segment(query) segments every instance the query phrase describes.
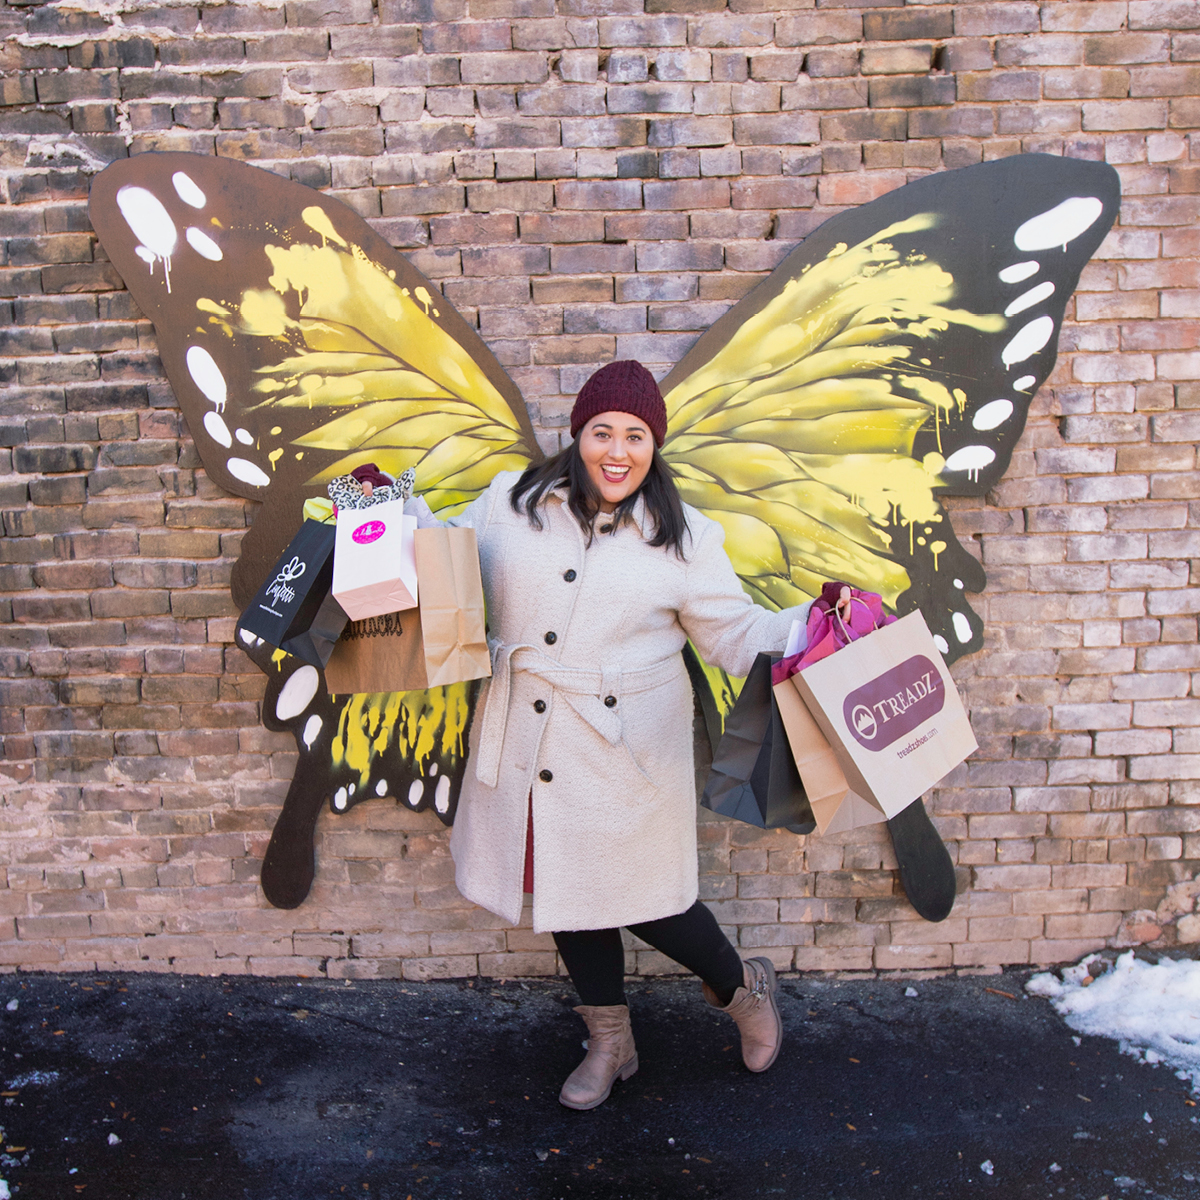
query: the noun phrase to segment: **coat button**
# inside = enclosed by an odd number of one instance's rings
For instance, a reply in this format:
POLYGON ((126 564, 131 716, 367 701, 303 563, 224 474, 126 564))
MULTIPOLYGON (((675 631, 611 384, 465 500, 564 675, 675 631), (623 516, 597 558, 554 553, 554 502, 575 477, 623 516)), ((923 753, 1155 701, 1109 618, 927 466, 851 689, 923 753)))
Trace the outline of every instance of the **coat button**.
POLYGON ((568 569, 563 576, 564 580, 569 583, 574 581, 578 575, 574 569, 568 569))
POLYGON ((545 701, 541 699, 538 699, 533 702, 533 707, 536 713, 544 713, 546 709, 546 705, 545 701))
POLYGON ((612 532, 613 526, 610 522, 599 527, 599 532, 602 534, 607 534, 612 532))
POLYGON ((542 769, 539 773, 539 779, 544 782, 548 783, 552 781, 553 775, 549 769, 542 769))
POLYGON ((557 634, 551 630, 544 635, 544 640, 546 644, 551 645, 555 644, 557 640, 557 634))
POLYGON ((604 706, 611 708, 616 706, 617 700, 614 695, 609 695, 604 698, 604 706))

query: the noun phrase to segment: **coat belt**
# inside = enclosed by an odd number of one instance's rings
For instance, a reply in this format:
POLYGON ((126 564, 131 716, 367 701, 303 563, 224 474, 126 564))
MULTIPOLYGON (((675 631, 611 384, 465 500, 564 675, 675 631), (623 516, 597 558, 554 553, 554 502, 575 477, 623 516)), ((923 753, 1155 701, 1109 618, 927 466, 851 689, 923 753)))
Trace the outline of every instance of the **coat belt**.
POLYGON ((596 671, 563 667, 531 644, 492 644, 493 671, 482 721, 477 753, 476 778, 488 787, 497 787, 510 706, 512 674, 527 671, 561 694, 583 720, 613 746, 623 740, 622 723, 618 708, 605 706, 603 698, 648 690, 671 680, 683 669, 680 655, 676 654, 645 667, 632 669, 608 666, 596 671))

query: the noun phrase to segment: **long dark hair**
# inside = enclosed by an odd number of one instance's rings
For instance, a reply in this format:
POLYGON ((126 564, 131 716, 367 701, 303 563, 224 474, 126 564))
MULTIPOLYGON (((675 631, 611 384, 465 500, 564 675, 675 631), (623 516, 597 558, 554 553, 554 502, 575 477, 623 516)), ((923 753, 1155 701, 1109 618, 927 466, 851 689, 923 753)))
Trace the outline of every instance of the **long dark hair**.
MULTIPOLYGON (((540 507, 550 489, 565 484, 568 490, 567 507, 579 523, 590 546, 593 534, 593 521, 600 508, 601 496, 589 476, 575 440, 568 447, 549 459, 527 468, 510 492, 510 502, 515 513, 524 510, 532 526, 539 531, 544 527, 540 507)), ((648 545, 654 547, 671 547, 680 558, 684 557, 683 541, 688 525, 671 469, 655 447, 647 476, 638 490, 620 502, 612 515, 610 534, 615 533, 623 522, 630 520, 638 497, 644 499, 647 511, 655 525, 655 532, 648 545)))

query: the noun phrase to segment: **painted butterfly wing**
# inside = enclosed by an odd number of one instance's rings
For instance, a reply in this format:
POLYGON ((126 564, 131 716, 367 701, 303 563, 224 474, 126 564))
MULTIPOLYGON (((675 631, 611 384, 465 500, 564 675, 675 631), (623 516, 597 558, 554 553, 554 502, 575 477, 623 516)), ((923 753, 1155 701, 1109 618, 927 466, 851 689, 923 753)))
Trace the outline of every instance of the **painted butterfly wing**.
POLYGON ((261 867, 261 880, 266 899, 279 908, 297 907, 308 894, 315 872, 313 844, 317 819, 326 802, 337 815, 366 800, 392 795, 415 811, 433 811, 447 826, 453 822, 467 757, 467 738, 481 681, 473 681, 416 692, 338 696, 328 694, 318 669, 274 648, 239 626, 235 641, 267 676, 267 689, 261 705, 264 727, 293 734, 301 755, 261 867))
MULTIPOLYGON (((148 154, 114 164, 96 179, 89 214, 107 252, 157 331, 161 356, 209 476, 235 494, 263 501, 233 574, 234 601, 247 604, 299 526, 304 498, 325 494, 328 480, 370 460, 395 476, 411 466, 433 511, 450 516, 479 494, 498 471, 523 467, 540 455, 520 393, 483 342, 417 270, 339 201, 233 160, 186 154, 148 154)), ((236 641, 268 677, 262 720, 268 729, 293 732, 301 756, 262 866, 262 888, 273 905, 293 907, 305 899, 314 876, 313 839, 318 812, 327 800, 338 814, 375 796, 393 795, 415 810, 432 809, 446 825, 453 821, 466 755, 466 739, 479 685, 474 682, 408 693, 330 696, 318 669, 275 650, 239 626, 236 641)))
POLYGON ((166 152, 117 161, 99 175, 92 188, 88 211, 105 249, 157 331, 160 354, 207 473, 221 488, 264 503, 245 539, 233 579, 234 599, 245 606, 300 524, 303 499, 324 494, 329 480, 371 460, 393 475, 414 466, 419 489, 435 512, 455 513, 481 492, 498 470, 522 468, 540 455, 520 392, 483 342, 423 275, 341 202, 263 170, 225 158, 166 152))
MULTIPOLYGON (((925 178, 824 223, 765 280, 706 333, 663 382, 670 424, 664 454, 676 470, 683 498, 725 526, 727 550, 750 595, 771 609, 813 598, 825 579, 836 578, 881 594, 898 614, 920 607, 948 661, 982 647, 982 623, 963 595, 984 588, 983 567, 958 543, 940 494, 982 494, 1000 479, 1023 429, 1031 398, 1054 366, 1064 310, 1084 266, 1115 219, 1119 203, 1119 177, 1106 164, 1026 154, 925 178)), ((736 686, 719 672, 705 668, 718 708, 727 710, 736 686)))

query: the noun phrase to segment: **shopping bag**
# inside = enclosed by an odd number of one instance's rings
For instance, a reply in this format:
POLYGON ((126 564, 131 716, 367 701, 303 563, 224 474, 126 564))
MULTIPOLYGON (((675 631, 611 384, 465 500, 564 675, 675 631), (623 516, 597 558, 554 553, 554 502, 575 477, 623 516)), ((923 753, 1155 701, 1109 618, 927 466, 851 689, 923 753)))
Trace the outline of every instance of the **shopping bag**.
POLYGON ((325 667, 326 689, 333 694, 379 693, 424 690, 427 685, 419 613, 416 608, 348 622, 325 667))
POLYGON ((852 790, 891 818, 939 781, 978 747, 953 681, 920 611, 915 612, 849 643, 829 657, 807 666, 790 679, 830 744, 852 790))
POLYGON ((711 770, 700 803, 707 809, 760 828, 785 828, 800 834, 811 832, 815 825, 805 791, 789 750, 777 705, 773 701, 770 678, 773 655, 760 653, 744 682, 738 699, 725 721, 724 731, 714 754, 711 770))
POLYGON ((486 637, 484 604, 475 532, 471 529, 433 527, 416 531, 413 539, 420 583, 420 604, 415 608, 350 622, 325 667, 326 687, 333 694, 388 692, 418 690, 485 677, 491 673, 486 637))
POLYGON ((486 635, 485 608, 475 530, 469 528, 431 527, 417 530, 414 537, 415 555, 420 592, 419 614, 427 685, 431 687, 489 676, 491 668, 486 635))
POLYGON ((881 823, 886 819, 884 813, 853 790, 830 743, 810 713, 796 687, 792 676, 772 688, 788 744, 810 805, 818 832, 825 834, 847 831, 865 825, 881 823))
POLYGON ((413 536, 417 525, 417 518, 403 516, 404 501, 397 499, 363 509, 339 508, 337 516, 332 589, 334 596, 354 622, 415 607, 418 601, 418 587, 413 536))
POLYGON ((335 527, 307 519, 239 620, 239 627, 317 667, 324 666, 347 622, 347 615, 331 594, 335 527))

